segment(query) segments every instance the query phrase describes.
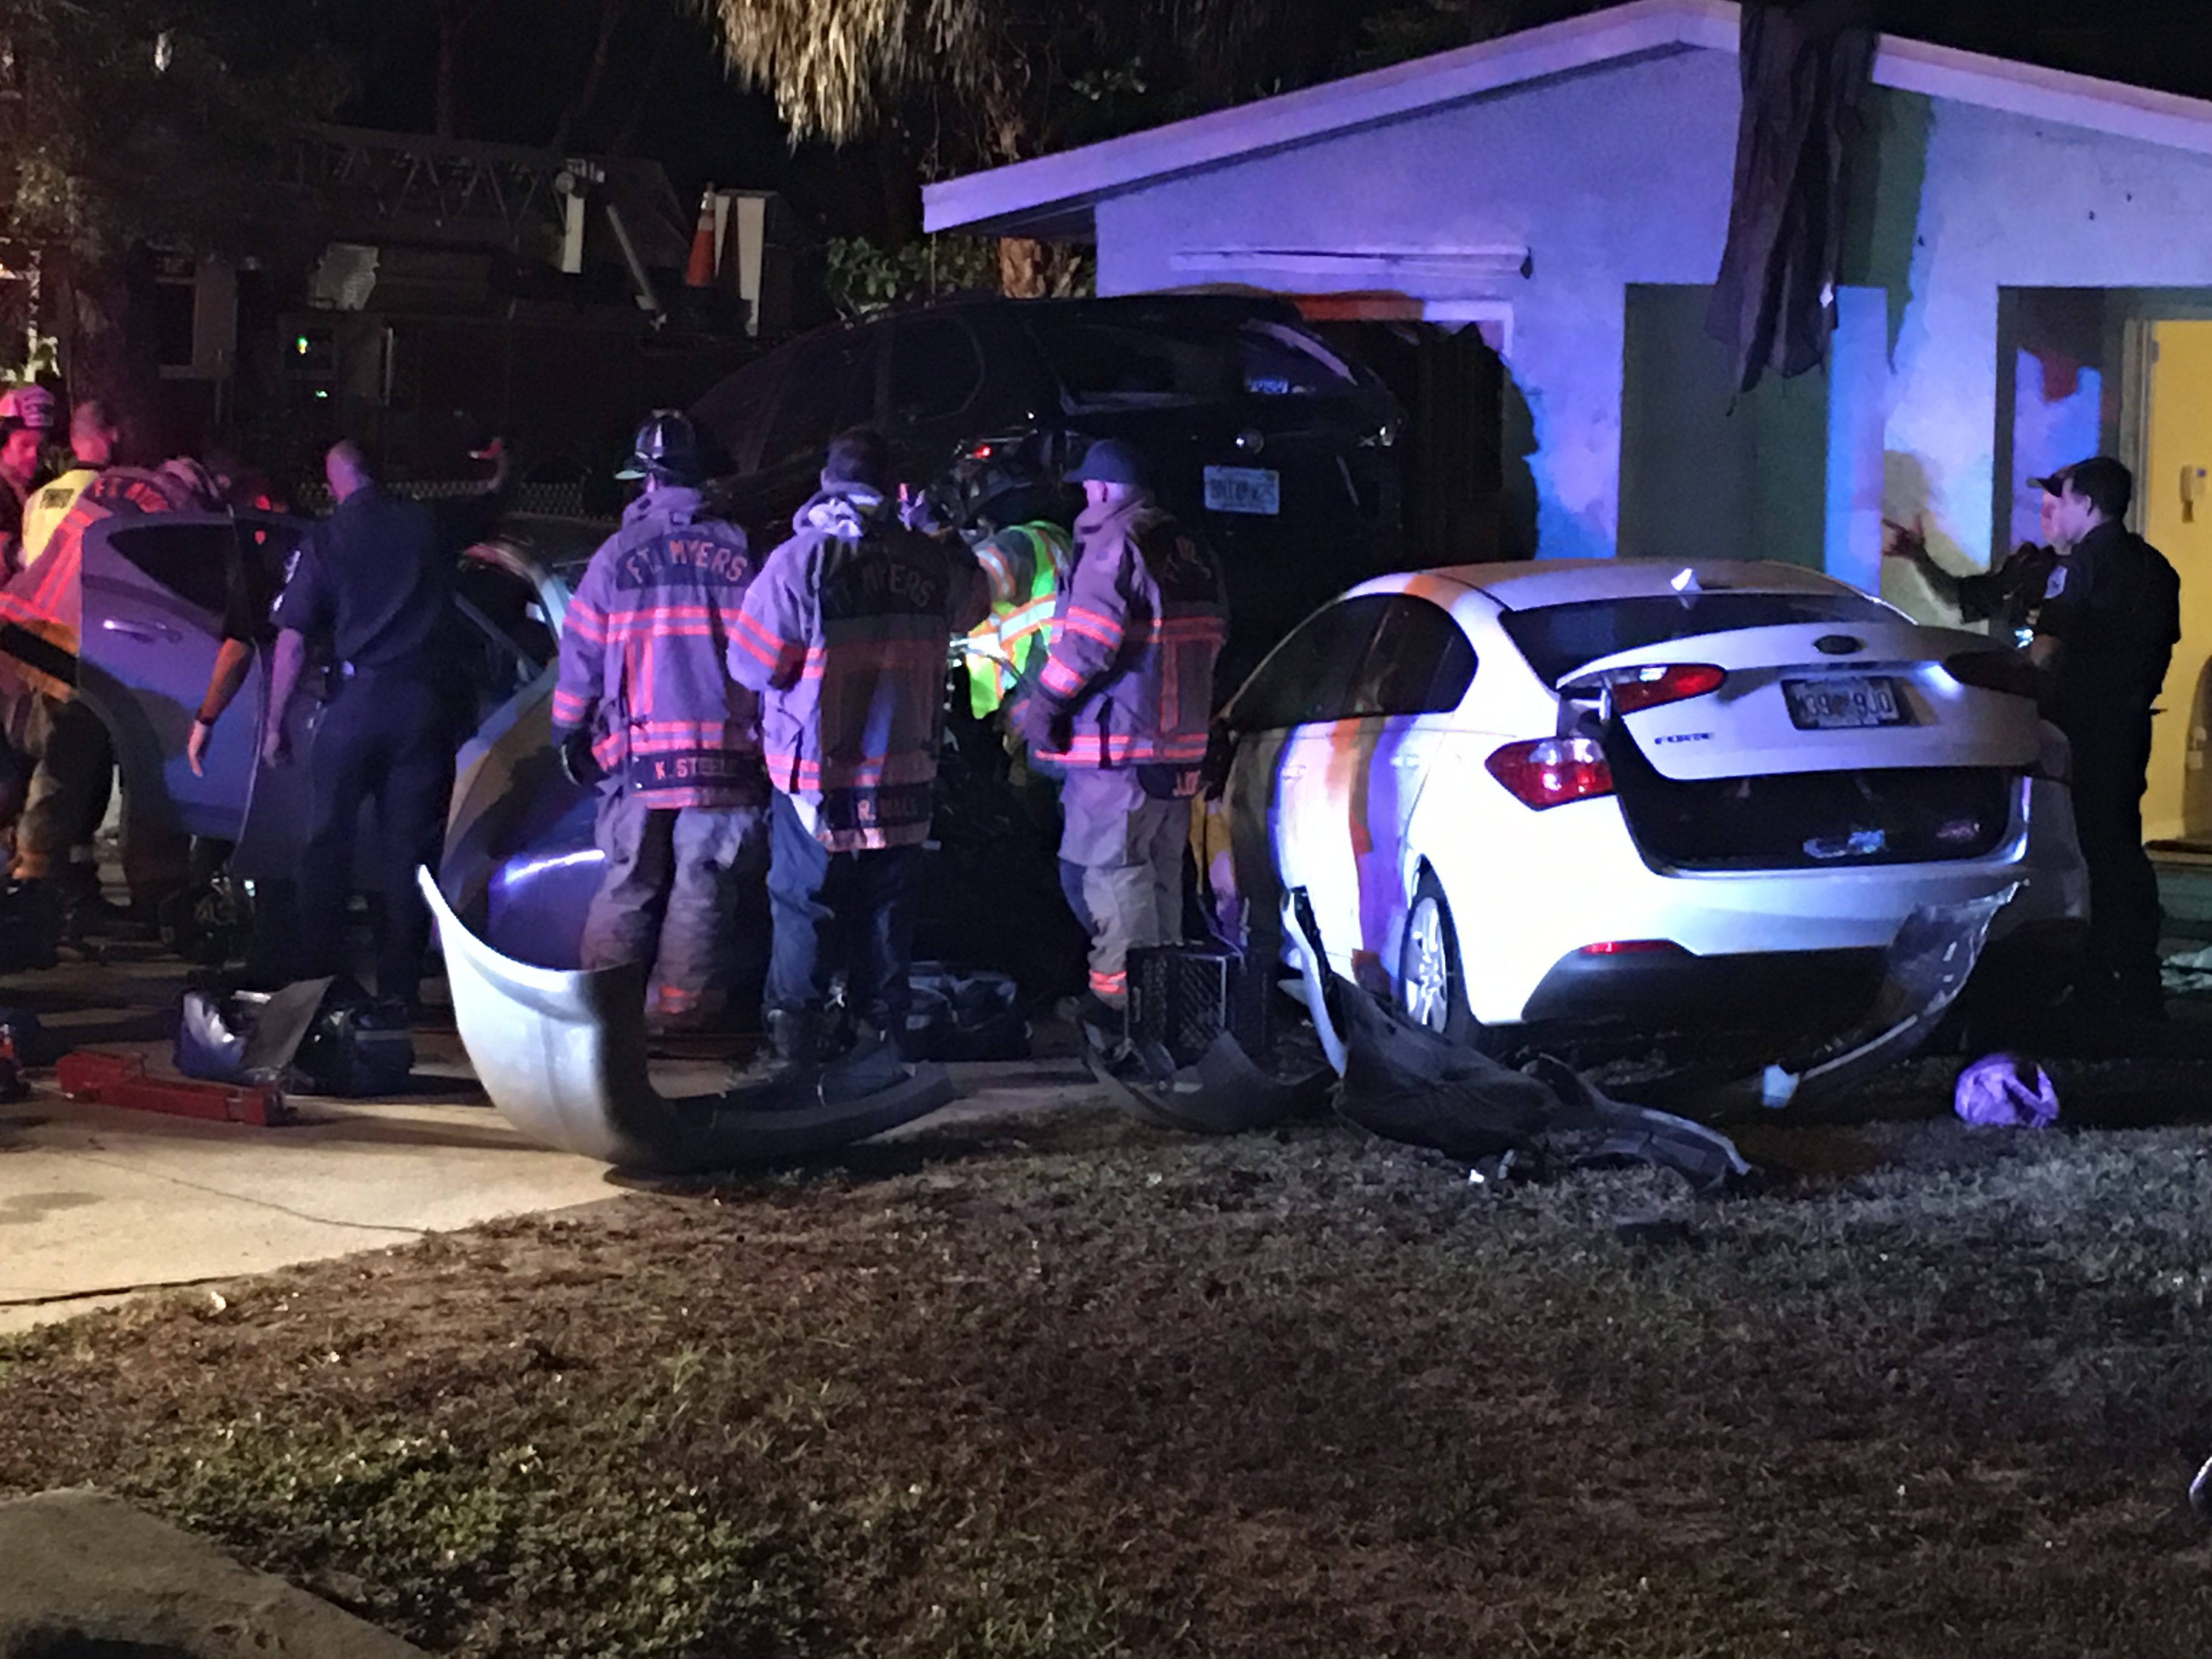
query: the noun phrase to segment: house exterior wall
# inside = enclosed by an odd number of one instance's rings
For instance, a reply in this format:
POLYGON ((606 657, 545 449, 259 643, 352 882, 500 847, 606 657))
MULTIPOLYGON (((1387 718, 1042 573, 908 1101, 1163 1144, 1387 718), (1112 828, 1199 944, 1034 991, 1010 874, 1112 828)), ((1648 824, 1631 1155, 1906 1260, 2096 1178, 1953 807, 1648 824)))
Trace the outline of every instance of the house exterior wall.
MULTIPOLYGON (((1923 518, 1936 555, 1956 566, 1983 564, 2036 518, 2036 494, 2025 481, 2080 456, 2096 416, 2097 390, 2077 375, 2051 376, 2017 360, 2017 343, 2000 337, 2001 289, 2193 289, 2212 283, 2212 157, 1953 102, 1884 92, 1876 110, 1881 169, 1897 194, 1917 204, 1905 268, 1844 272, 1846 281, 1882 281, 1893 296, 1881 511, 1899 523, 1923 518), (2000 409, 2006 413, 2010 465, 1998 474, 2000 409), (2001 400, 2000 374, 2014 382, 2001 400)), ((1908 586, 1890 596, 1911 605, 1919 584, 1895 568, 1886 579, 1908 586)))
POLYGON ((1099 292, 1120 295, 1222 281, 1302 293, 1389 289, 1435 302, 1503 300, 1512 307, 1505 362, 1531 408, 1537 448, 1531 457, 1540 551, 1552 556, 1610 556, 1617 538, 1625 284, 1711 283, 1725 234, 1735 144, 1736 59, 1725 54, 1691 50, 1618 64, 1112 198, 1097 207, 1099 292), (1234 248, 1282 250, 1429 250, 1429 258, 1291 276, 1265 266, 1194 271, 1178 254, 1234 248), (1529 275, 1454 265, 1452 250, 1526 246, 1529 275))
MULTIPOLYGON (((1606 64, 1423 115, 1155 185, 1097 204, 1099 292, 1115 295, 1230 282, 1292 293, 1389 289, 1429 301, 1431 316, 1499 302, 1511 308, 1502 356, 1532 412, 1538 549, 1545 556, 1610 555, 1619 542, 1626 285, 1711 283, 1725 239, 1739 100, 1735 57, 1689 47, 1606 64), (1235 266, 1220 251, 1250 248, 1347 254, 1340 267, 1235 266), (1482 251, 1526 246, 1528 274, 1501 272, 1482 251), (1188 256, 1215 253, 1201 271, 1188 256)), ((1827 568, 1927 613, 1937 607, 1907 569, 1879 556, 1882 519, 1923 522, 1937 556, 1956 568, 1981 564, 2034 512, 2024 480, 2075 455, 2036 453, 2042 442, 2077 444, 2080 412, 2027 407, 2043 377, 2024 372, 2000 328, 2000 289, 2197 289, 2212 284, 2212 156, 1878 87, 1854 173, 1841 282, 1850 289, 1827 381, 1830 425, 1822 514, 1827 568)), ((2053 392, 2080 397, 2079 384, 2062 376, 2053 392)))

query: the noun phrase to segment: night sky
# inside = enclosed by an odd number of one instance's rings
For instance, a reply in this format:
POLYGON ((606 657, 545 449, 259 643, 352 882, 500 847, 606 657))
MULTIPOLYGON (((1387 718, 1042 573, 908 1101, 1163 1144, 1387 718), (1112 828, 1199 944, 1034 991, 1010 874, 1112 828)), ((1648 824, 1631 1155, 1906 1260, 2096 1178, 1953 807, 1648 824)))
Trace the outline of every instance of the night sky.
MULTIPOLYGON (((793 150, 768 97, 738 86, 721 69, 708 26, 678 0, 623 0, 600 90, 575 126, 571 147, 592 152, 617 149, 659 160, 684 201, 707 184, 781 189, 807 221, 826 234, 883 233, 904 182, 886 179, 872 143, 839 152, 813 143, 793 150)), ((1896 33, 2212 99, 2212 0, 1876 0, 1879 21, 1896 33)), ((544 145, 584 79, 605 0, 483 0, 464 38, 459 98, 460 136, 544 145)), ((362 64, 362 94, 340 118, 398 131, 429 131, 433 125, 437 9, 429 0, 338 0, 332 39, 362 64)), ((1603 8, 1568 0, 1489 0, 1492 12, 1527 23, 1603 8)), ((1387 0, 1347 0, 1371 15, 1387 0)))

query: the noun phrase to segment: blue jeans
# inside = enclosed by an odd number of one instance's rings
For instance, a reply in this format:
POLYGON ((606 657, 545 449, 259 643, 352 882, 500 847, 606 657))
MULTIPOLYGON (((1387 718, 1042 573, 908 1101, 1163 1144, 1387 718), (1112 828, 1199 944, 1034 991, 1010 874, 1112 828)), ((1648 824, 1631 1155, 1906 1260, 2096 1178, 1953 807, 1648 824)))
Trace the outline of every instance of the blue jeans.
POLYGON ((883 1031, 895 1035, 902 1030, 911 997, 909 981, 912 941, 911 890, 922 851, 919 845, 832 853, 807 829, 788 796, 778 792, 770 808, 769 890, 774 938, 765 1003, 770 1010, 819 1011, 826 1002, 833 978, 841 969, 846 976, 845 1006, 883 1031))

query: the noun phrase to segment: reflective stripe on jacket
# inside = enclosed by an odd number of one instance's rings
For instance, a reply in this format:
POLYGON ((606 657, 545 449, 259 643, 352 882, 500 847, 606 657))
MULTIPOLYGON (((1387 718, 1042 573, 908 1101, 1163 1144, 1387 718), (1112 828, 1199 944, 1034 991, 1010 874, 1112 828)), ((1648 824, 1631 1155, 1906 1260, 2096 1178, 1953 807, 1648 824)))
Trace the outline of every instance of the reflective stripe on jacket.
POLYGON ((79 465, 33 490, 23 508, 21 539, 21 562, 26 567, 37 562, 81 494, 101 474, 98 469, 79 465))
POLYGON ((834 852, 917 843, 927 836, 940 738, 947 655, 951 638, 971 629, 988 611, 988 586, 969 553, 958 544, 940 543, 898 525, 871 491, 818 495, 794 517, 795 535, 769 555, 746 596, 728 659, 731 674, 762 692, 763 744, 770 782, 793 799, 820 842, 834 852))
POLYGON ((971 651, 968 656, 971 714, 981 719, 998 708, 1014 688, 1033 654, 1046 641, 1073 549, 1067 532, 1048 520, 1008 526, 976 545, 974 551, 991 588, 992 614, 969 635, 987 651, 971 651))
POLYGON ((1206 747, 1214 667, 1226 635, 1223 574, 1209 549, 1156 505, 1148 493, 1135 492, 1114 503, 1090 508, 1077 520, 1075 570, 1057 608, 1048 657, 1036 678, 1049 708, 1069 718, 1073 737, 1065 750, 1040 752, 1039 760, 1074 767, 1162 766, 1191 770, 1193 781, 1206 747))
POLYGON ((698 491, 660 487, 639 497, 625 513, 623 526, 596 552, 567 610, 551 713, 555 736, 595 726, 592 754, 619 788, 647 797, 653 806, 721 808, 766 803, 766 783, 761 769, 758 696, 730 679, 726 664, 737 617, 754 571, 743 531, 731 523, 701 516, 698 491))

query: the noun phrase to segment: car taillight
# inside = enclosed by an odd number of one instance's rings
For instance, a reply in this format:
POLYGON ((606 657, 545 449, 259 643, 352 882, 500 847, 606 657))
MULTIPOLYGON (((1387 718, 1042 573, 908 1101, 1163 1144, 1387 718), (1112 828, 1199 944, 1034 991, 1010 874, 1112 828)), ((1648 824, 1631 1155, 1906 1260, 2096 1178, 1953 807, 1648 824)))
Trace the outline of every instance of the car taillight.
POLYGON ((1579 954, 1586 956, 1611 956, 1637 954, 1687 954, 1679 944, 1668 939, 1634 939, 1596 942, 1580 947, 1579 954))
POLYGON ((1614 712, 1624 714, 1711 692, 1725 682, 1725 671, 1711 664, 1680 664, 1647 666, 1625 671, 1612 678, 1608 686, 1614 712))
POLYGON ((1613 787, 1610 769, 1597 741, 1585 738, 1553 738, 1510 744, 1496 750, 1487 758, 1486 768, 1516 798, 1532 809, 1540 810, 1572 801, 1610 794, 1613 787))

